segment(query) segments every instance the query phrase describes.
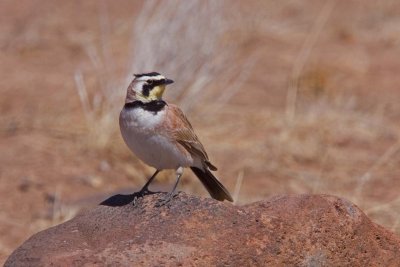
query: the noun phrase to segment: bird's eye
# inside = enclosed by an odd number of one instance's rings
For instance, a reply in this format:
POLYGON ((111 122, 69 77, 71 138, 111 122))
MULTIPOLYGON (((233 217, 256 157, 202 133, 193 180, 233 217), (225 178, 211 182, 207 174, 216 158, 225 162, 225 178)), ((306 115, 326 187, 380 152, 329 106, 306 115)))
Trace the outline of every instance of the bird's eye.
POLYGON ((153 80, 149 80, 146 82, 150 85, 153 84, 153 80))

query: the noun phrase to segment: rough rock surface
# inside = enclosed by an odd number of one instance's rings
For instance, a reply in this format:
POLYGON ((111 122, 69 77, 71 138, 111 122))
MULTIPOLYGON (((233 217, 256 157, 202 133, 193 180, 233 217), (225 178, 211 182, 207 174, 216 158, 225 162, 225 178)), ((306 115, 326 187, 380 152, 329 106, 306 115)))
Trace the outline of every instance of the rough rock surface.
POLYGON ((331 196, 315 195, 278 196, 267 200, 240 207, 210 199, 204 199, 180 193, 166 206, 156 207, 160 194, 149 195, 136 201, 134 206, 131 202, 132 196, 118 195, 110 198, 94 209, 79 215, 70 221, 38 233, 31 237, 8 258, 5 266, 247 266, 400 266, 400 238, 382 227, 373 223, 354 205, 346 200, 331 196))

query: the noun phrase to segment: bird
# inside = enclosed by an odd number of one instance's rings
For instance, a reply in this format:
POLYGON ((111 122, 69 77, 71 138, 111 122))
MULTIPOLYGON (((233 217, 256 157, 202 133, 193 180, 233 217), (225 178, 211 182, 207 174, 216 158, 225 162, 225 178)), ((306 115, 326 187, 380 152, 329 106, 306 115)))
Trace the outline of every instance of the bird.
POLYGON ((172 189, 161 202, 166 204, 174 197, 176 189, 185 168, 189 167, 198 178, 207 190, 212 198, 221 201, 227 200, 233 203, 233 199, 229 192, 217 178, 210 171, 216 171, 217 167, 211 163, 204 147, 197 136, 191 124, 181 109, 177 106, 167 102, 162 98, 167 85, 172 84, 173 80, 169 79, 157 72, 150 72, 139 74, 134 74, 134 78, 127 88, 125 103, 120 113, 119 120, 120 130, 124 141, 130 150, 142 161, 156 170, 139 192, 142 196, 150 192, 148 187, 160 171, 170 169, 175 170, 176 180, 172 189))

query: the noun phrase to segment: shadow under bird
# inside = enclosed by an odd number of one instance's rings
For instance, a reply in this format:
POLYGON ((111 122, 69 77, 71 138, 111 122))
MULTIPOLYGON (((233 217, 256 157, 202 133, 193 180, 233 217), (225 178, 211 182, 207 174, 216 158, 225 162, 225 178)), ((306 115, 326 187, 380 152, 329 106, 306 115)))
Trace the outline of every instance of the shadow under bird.
POLYGON ((120 114, 119 121, 121 133, 124 140, 127 145, 134 154, 145 163, 155 168, 155 172, 139 192, 143 194, 149 192, 148 187, 153 180, 160 171, 166 169, 174 169, 176 172, 176 181, 173 188, 163 201, 165 203, 169 201, 173 196, 182 174, 185 167, 190 167, 195 174, 208 191, 212 198, 221 201, 227 200, 232 202, 233 200, 229 192, 218 180, 211 172, 218 170, 209 160, 207 153, 195 133, 192 126, 182 111, 175 105, 165 102, 162 98, 166 85, 173 83, 173 81, 156 72, 137 74, 127 89, 125 104, 120 114))

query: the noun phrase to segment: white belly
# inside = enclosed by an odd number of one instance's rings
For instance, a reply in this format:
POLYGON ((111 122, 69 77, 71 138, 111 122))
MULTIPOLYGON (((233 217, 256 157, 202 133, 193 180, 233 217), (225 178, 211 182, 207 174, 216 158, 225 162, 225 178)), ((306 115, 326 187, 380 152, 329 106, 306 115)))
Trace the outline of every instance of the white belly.
POLYGON ((182 153, 175 144, 170 141, 166 136, 157 132, 156 129, 161 123, 165 115, 165 111, 160 111, 155 115, 151 112, 145 111, 141 109, 130 109, 128 110, 123 110, 120 115, 120 125, 121 133, 126 144, 137 157, 147 164, 159 170, 166 169, 176 169, 179 167, 187 167, 193 165, 193 159, 182 153))

